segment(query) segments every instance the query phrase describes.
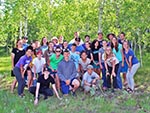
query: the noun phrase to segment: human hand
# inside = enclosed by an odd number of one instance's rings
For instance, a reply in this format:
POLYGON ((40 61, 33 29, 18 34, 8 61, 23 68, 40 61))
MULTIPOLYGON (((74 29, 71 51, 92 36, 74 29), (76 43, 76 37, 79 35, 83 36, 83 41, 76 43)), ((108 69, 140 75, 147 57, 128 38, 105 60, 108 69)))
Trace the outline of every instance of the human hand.
POLYGON ((70 80, 66 80, 66 85, 69 85, 70 84, 70 80))
POLYGON ((35 99, 34 103, 35 107, 38 103, 38 99, 35 99))
POLYGON ((115 72, 112 72, 112 76, 116 77, 116 76, 115 72))

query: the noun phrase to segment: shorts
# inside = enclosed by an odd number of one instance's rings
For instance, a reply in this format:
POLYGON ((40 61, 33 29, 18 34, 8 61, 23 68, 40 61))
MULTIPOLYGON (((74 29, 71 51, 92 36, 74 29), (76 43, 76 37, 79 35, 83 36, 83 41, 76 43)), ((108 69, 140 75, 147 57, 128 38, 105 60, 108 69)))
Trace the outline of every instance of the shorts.
POLYGON ((70 90, 69 87, 71 87, 69 86, 74 87, 72 84, 73 80, 77 79, 75 78, 73 78, 72 80, 71 78, 70 85, 65 85, 67 84, 63 81, 61 81, 60 86, 61 84, 61 89, 63 94, 69 94, 70 90))
POLYGON ((121 67, 121 71, 119 72, 123 73, 127 73, 128 67, 127 63, 128 62, 124 61, 124 67, 121 67))

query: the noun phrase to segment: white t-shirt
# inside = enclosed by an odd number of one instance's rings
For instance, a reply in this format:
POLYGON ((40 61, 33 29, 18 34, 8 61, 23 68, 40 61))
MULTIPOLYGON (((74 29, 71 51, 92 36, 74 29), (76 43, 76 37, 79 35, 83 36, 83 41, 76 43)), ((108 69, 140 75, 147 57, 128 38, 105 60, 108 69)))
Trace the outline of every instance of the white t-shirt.
POLYGON ((114 56, 106 60, 106 62, 108 65, 108 66, 112 67, 112 63, 115 59, 115 64, 118 64, 119 62, 119 60, 114 56))
MULTIPOLYGON (((32 62, 33 64, 36 68, 36 73, 42 72, 43 65, 46 64, 45 58, 38 59, 37 57, 35 58, 34 58, 32 62)), ((32 68, 32 72, 34 72, 34 68, 32 68)))
POLYGON ((81 85, 83 86, 84 85, 84 81, 88 82, 89 83, 90 83, 94 80, 92 79, 99 78, 99 77, 97 73, 93 71, 91 75, 90 76, 88 72, 86 72, 84 73, 83 78, 81 85))
POLYGON ((85 72, 87 70, 87 66, 91 63, 91 61, 88 57, 86 60, 86 62, 83 62, 81 58, 79 59, 79 63, 82 67, 85 72))

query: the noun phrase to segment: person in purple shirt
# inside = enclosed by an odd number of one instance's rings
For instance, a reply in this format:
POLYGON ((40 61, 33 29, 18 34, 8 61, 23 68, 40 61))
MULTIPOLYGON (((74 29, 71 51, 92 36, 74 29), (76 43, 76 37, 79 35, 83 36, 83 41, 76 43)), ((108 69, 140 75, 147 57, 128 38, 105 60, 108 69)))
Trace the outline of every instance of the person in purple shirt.
POLYGON ((18 94, 21 98, 22 97, 24 96, 23 91, 24 91, 25 83, 24 74, 28 66, 32 60, 31 54, 32 56, 33 47, 32 46, 28 46, 26 50, 26 54, 20 58, 16 65, 15 66, 13 70, 13 72, 16 77, 18 84, 18 94))
POLYGON ((128 86, 127 90, 129 93, 133 93, 134 91, 134 78, 133 78, 135 74, 140 66, 140 64, 134 53, 132 49, 131 50, 128 42, 129 41, 124 41, 123 44, 123 51, 126 61, 128 65, 128 69, 126 77, 127 79, 128 86))

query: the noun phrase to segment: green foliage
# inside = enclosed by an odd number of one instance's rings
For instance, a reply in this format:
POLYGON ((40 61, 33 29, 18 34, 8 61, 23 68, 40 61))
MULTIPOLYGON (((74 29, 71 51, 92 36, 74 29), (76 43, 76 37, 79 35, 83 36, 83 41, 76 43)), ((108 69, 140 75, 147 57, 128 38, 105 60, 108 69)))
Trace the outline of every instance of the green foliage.
POLYGON ((49 39, 53 36, 58 36, 63 35, 66 40, 71 40, 75 31, 80 31, 80 37, 83 38, 85 34, 91 35, 92 39, 96 38, 98 29, 99 17, 99 11, 102 10, 102 29, 105 35, 111 32, 118 34, 123 31, 127 34, 127 38, 132 40, 136 39, 139 44, 145 44, 146 47, 149 47, 150 43, 149 42, 149 34, 150 24, 149 26, 150 18, 149 20, 150 13, 148 10, 150 9, 149 0, 110 0, 60 0, 51 2, 43 0, 32 0, 28 1, 24 0, 5 0, 1 5, 6 6, 1 12, 2 15, 0 20, 0 24, 1 34, 0 32, 1 45, 7 46, 9 48, 13 45, 16 38, 20 36, 20 31, 24 36, 26 33, 25 24, 27 20, 27 35, 29 36, 29 40, 39 39, 40 40, 43 36, 47 36, 49 39), (21 26, 20 22, 22 24, 22 28, 21 26))

